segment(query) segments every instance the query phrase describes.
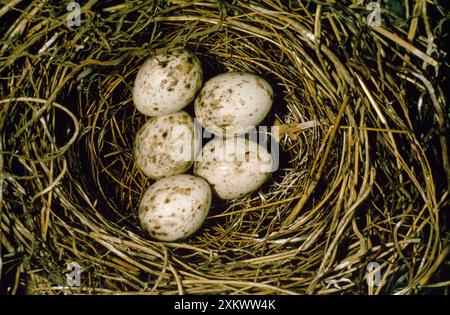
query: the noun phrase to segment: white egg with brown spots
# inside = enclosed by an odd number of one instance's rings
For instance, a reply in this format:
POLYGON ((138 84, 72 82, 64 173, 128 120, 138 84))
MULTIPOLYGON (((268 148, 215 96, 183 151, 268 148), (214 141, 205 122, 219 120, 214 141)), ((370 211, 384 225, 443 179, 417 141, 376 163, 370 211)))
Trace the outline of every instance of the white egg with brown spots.
POLYGON ((196 93, 200 88, 202 83, 203 73, 199 59, 192 52, 185 50, 177 49, 164 53, 158 54, 146 60, 139 70, 136 77, 133 89, 133 99, 136 109, 144 115, 153 116, 158 116, 176 112, 182 109, 194 100, 196 93))
POLYGON ((216 137, 205 145, 202 150, 194 165, 194 174, 203 178, 210 184, 213 191, 219 198, 226 200, 239 198, 256 190, 268 179, 272 170, 272 156, 264 147, 253 141, 241 137, 223 138, 216 137))
POLYGON ((263 120, 270 111, 273 101, 273 91, 269 83, 264 79, 254 74, 242 72, 228 72, 217 76, 207 81, 204 85, 195 101, 195 114, 201 124, 205 129, 214 134, 224 136, 230 136, 244 133, 256 126, 263 120))
POLYGON ((188 113, 182 111, 175 113, 151 118, 140 128, 134 140, 133 151, 135 161, 139 169, 147 176, 154 179, 159 179, 165 177, 183 173, 189 169, 192 165, 196 156, 201 148, 200 134, 196 132, 193 119, 188 113))
POLYGON ((207 182, 201 178, 192 175, 182 174, 165 178, 157 181, 147 189, 142 198, 139 207, 139 218, 142 228, 154 238, 158 240, 170 242, 183 239, 195 233, 202 225, 209 211, 211 203, 211 191, 207 182))

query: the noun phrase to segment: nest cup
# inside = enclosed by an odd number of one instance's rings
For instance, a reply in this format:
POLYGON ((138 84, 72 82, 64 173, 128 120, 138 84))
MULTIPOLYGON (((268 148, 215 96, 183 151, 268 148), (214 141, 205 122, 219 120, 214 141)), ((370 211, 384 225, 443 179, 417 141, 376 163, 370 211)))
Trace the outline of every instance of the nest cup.
POLYGON ((0 11, 4 21, 12 21, 4 31, 0 64, 2 147, 0 163, 2 191, 0 273, 7 293, 39 293, 240 294, 346 294, 418 293, 434 280, 449 249, 442 240, 441 210, 447 205, 448 156, 445 139, 440 133, 425 140, 421 135, 433 128, 444 128, 444 99, 440 87, 433 84, 441 52, 426 41, 439 35, 439 28, 433 28, 422 1, 410 1, 402 16, 386 12, 380 26, 368 26, 366 6, 352 5, 352 1, 327 2, 303 1, 223 1, 85 2, 80 5, 81 20, 77 26, 75 12, 57 1, 11 4, 0 11), (272 111, 262 123, 271 132, 279 154, 279 168, 257 192, 229 202, 216 200, 203 227, 188 240, 172 243, 155 242, 139 228, 137 209, 142 194, 153 181, 145 177, 133 160, 132 147, 135 134, 147 118, 135 110, 130 92, 139 66, 150 56, 174 47, 185 47, 199 56, 207 79, 224 71, 254 72, 270 82, 276 94, 272 111), (80 283, 68 283, 67 266, 80 266, 80 283))

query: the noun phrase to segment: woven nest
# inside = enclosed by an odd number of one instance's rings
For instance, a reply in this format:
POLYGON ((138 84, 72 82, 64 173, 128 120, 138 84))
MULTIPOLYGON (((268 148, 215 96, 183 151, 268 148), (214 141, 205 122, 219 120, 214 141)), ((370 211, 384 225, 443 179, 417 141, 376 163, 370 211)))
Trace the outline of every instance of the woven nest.
POLYGON ((447 182, 449 173, 447 144, 442 132, 446 126, 444 94, 439 86, 441 15, 440 6, 422 1, 381 1, 381 25, 368 25, 368 11, 363 1, 95 1, 81 1, 81 25, 69 25, 74 13, 63 1, 17 1, 10 1, 0 9, 2 40, 0 44, 0 126, 1 130, 0 193, 0 270, 2 288, 6 293, 184 294, 354 294, 419 293, 429 286, 439 286, 439 271, 448 251, 442 213, 448 202, 447 182), (275 90, 274 107, 262 125, 278 127, 280 167, 258 191, 240 199, 226 202, 216 200, 201 231, 183 242, 165 243, 152 240, 139 228, 137 209, 141 195, 152 182, 137 169, 131 151, 134 136, 146 118, 133 108, 131 90, 137 70, 144 60, 159 50, 183 46, 200 57, 207 79, 222 72, 236 70, 257 73, 269 81, 275 90), (67 286, 67 266, 74 261, 81 266, 81 286, 67 286))

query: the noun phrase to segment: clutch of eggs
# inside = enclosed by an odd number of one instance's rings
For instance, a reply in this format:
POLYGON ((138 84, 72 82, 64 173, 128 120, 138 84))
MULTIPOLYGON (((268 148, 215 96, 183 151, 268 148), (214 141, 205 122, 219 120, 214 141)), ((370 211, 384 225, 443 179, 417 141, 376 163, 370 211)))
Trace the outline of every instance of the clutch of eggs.
POLYGON ((251 129, 259 124, 263 120, 270 110, 273 100, 273 91, 269 83, 261 77, 250 73, 240 72, 229 72, 218 75, 212 78, 205 83, 195 101, 195 114, 200 123, 205 129, 214 134, 227 137, 248 132, 251 129))
POLYGON ((240 137, 224 138, 216 137, 204 146, 199 157, 194 164, 194 174, 204 178, 211 186, 216 194, 222 199, 226 200, 239 198, 259 188, 268 178, 272 170, 272 159, 271 155, 264 147, 257 143, 248 139, 240 137))
POLYGON ((202 84, 203 74, 199 59, 192 52, 182 49, 177 49, 156 55, 147 59, 137 73, 133 89, 133 99, 136 109, 143 114, 151 117, 139 130, 133 143, 133 154, 138 167, 146 176, 158 180, 146 190, 139 205, 139 217, 142 228, 154 238, 163 241, 175 241, 183 239, 195 233, 203 223, 210 209, 212 190, 219 197, 226 200, 239 198, 259 188, 268 178, 272 170, 272 156, 266 149, 257 143, 238 136, 249 131, 263 120, 270 110, 273 100, 273 90, 267 81, 256 75, 243 72, 231 72, 218 75, 206 82, 195 100, 194 108, 196 117, 204 128, 215 135, 228 137, 224 139, 217 137, 201 148, 200 135, 196 132, 193 118, 187 113, 181 110, 193 101, 202 84), (182 174, 190 168, 194 164, 194 175, 182 174), (201 152, 200 160, 195 158, 201 152))
POLYGON ((134 104, 137 110, 143 114, 149 116, 158 116, 176 112, 188 105, 194 98, 196 93, 201 86, 202 82, 203 74, 199 59, 192 53, 186 50, 176 49, 166 53, 158 54, 146 60, 139 70, 136 77, 132 93, 134 104))
POLYGON ((211 202, 211 192, 210 187, 206 181, 199 177, 185 174, 181 174, 165 178, 157 181, 147 189, 142 198, 139 207, 139 217, 142 228, 155 238, 162 241, 174 241, 183 239, 191 235, 197 231, 203 223, 208 213, 211 202))

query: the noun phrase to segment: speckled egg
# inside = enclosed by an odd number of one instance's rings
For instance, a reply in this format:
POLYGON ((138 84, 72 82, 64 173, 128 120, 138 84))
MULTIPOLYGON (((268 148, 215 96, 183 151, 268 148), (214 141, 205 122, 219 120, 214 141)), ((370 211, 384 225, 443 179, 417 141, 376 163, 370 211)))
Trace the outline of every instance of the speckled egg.
POLYGON ((221 198, 226 200, 239 198, 259 188, 268 178, 272 170, 272 159, 271 155, 264 147, 253 141, 241 137, 223 138, 216 137, 205 145, 202 150, 194 165, 194 174, 204 178, 211 186, 213 191, 221 198))
POLYGON ((224 136, 230 136, 244 133, 256 126, 263 120, 270 110, 273 100, 273 91, 269 83, 261 77, 253 74, 241 72, 228 72, 217 76, 207 81, 204 85, 195 101, 195 114, 199 121, 205 129, 214 134, 224 136))
POLYGON ((157 179, 169 176, 183 173, 191 167, 195 157, 199 152, 201 147, 200 134, 196 132, 192 117, 184 111, 151 118, 140 129, 136 135, 133 148, 134 158, 137 165, 142 172, 150 178, 157 179))
POLYGON ((201 87, 203 74, 199 59, 192 53, 186 50, 177 49, 164 54, 159 54, 146 60, 138 72, 135 81, 133 89, 133 99, 136 109, 144 115, 153 116, 158 116, 176 112, 180 110, 192 102, 198 89, 201 87))
POLYGON ((139 206, 139 217, 142 228, 155 238, 162 241, 174 241, 186 238, 196 232, 202 225, 208 213, 211 203, 211 191, 207 182, 201 178, 192 175, 182 174, 165 178, 156 182, 144 193, 139 206))

